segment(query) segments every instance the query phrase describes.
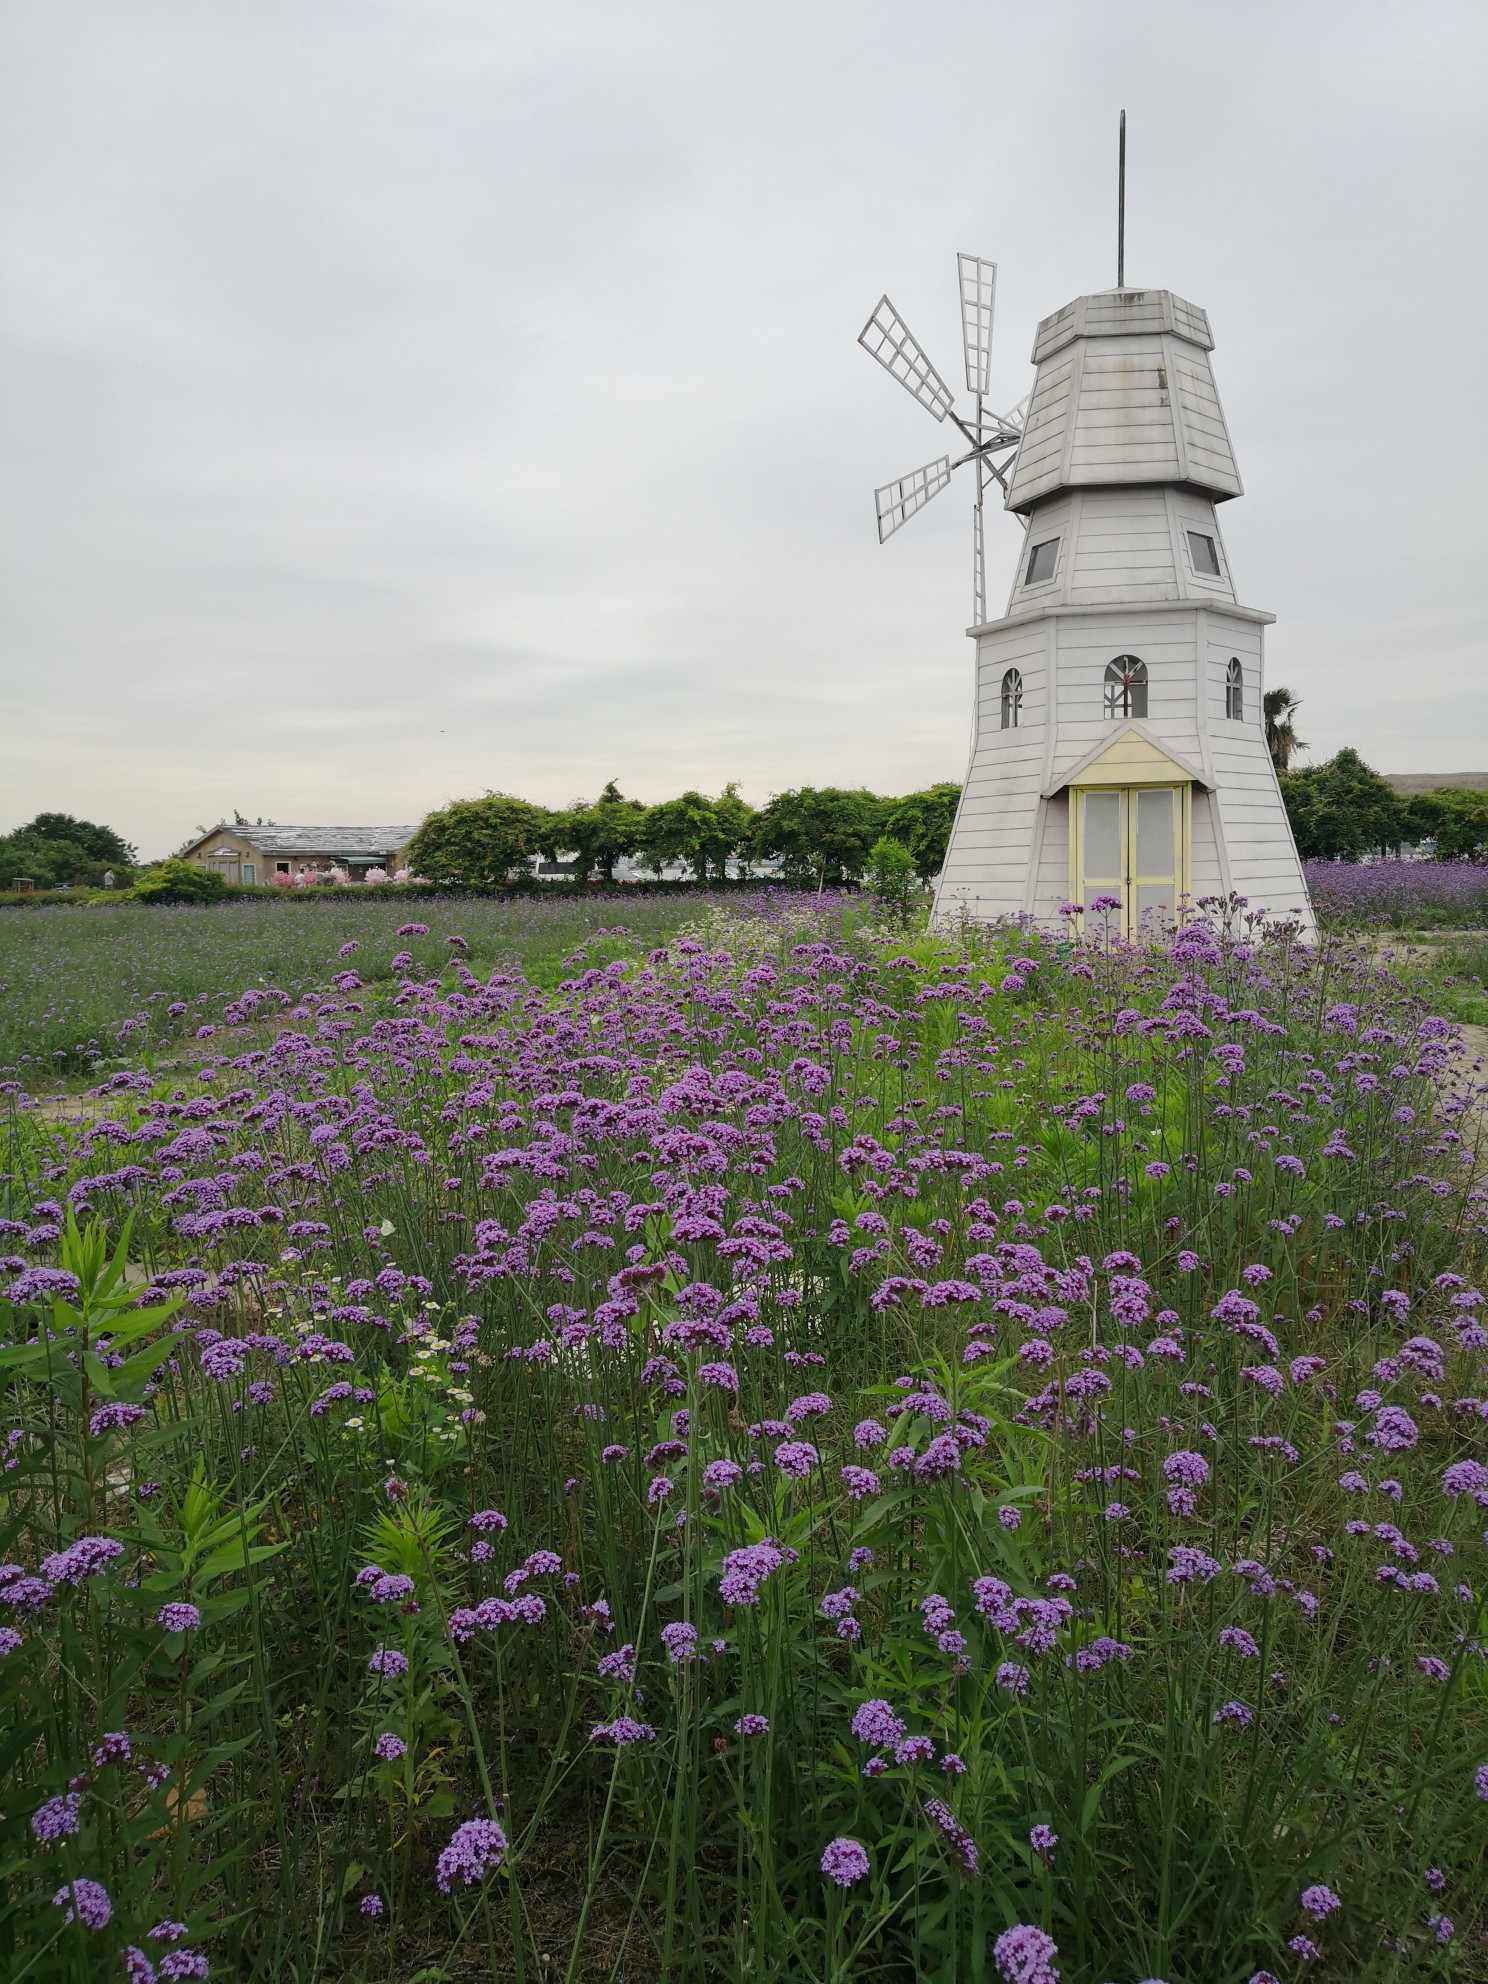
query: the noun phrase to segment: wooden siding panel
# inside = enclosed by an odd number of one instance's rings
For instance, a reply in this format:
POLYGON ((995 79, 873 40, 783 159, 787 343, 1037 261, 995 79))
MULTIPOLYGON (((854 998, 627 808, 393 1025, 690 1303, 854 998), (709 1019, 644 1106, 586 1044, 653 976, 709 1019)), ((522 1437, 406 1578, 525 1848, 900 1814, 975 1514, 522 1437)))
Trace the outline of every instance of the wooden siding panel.
POLYGON ((1207 359, 1187 357, 1174 360, 1176 396, 1190 461, 1190 473, 1199 472, 1238 494, 1241 484, 1220 402, 1207 359))
POLYGON ((1021 453, 1014 469, 1010 502, 1021 509, 1056 487, 1104 487, 1126 482, 1196 481, 1228 497, 1242 489, 1207 354, 1213 342, 1204 311, 1167 291, 1120 291, 1082 297, 1041 324, 1033 346, 1038 373, 1021 453))

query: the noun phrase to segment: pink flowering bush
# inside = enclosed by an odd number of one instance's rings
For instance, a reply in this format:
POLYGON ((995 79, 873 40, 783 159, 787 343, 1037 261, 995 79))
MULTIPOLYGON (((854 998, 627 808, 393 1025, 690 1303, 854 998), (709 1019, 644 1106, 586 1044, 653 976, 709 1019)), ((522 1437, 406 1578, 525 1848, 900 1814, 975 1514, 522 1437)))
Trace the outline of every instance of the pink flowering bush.
POLYGON ((547 987, 411 923, 398 976, 375 980, 339 923, 313 993, 238 995, 189 1070, 121 1069, 73 1120, 10 1111, 0 1174, 0 1441, 8 1523, 0 1577, 2 1968, 36 1978, 461 1974, 725 1976, 1252 1979, 1313 1961, 1348 1979, 1479 1976, 1488 1818, 1488 1375, 1479 1084, 1451 1028, 1365 960, 1219 913, 1162 947, 847 935, 824 911, 805 939, 764 919, 646 945, 607 929, 547 987))

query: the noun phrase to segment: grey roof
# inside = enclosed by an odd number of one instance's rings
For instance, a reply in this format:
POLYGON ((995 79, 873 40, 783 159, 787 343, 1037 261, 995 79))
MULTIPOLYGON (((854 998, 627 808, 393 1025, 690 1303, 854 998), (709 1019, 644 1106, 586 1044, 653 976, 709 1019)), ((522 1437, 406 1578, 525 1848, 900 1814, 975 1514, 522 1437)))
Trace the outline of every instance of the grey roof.
POLYGON ((264 854, 339 855, 348 857, 391 854, 405 847, 418 829, 413 825, 375 827, 345 826, 242 825, 222 821, 211 833, 230 832, 264 854))

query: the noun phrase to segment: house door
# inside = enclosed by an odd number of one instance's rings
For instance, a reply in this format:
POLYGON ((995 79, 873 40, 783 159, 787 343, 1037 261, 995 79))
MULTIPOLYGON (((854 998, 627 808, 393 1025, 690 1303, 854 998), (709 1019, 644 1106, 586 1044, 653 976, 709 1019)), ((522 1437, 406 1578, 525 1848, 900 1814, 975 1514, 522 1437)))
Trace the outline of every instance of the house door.
POLYGON ((1175 922, 1184 882, 1189 790, 1181 785, 1078 789, 1075 794, 1076 841, 1073 862, 1076 892, 1088 915, 1095 897, 1118 897, 1121 905, 1119 927, 1128 936, 1147 929, 1156 933, 1175 922))

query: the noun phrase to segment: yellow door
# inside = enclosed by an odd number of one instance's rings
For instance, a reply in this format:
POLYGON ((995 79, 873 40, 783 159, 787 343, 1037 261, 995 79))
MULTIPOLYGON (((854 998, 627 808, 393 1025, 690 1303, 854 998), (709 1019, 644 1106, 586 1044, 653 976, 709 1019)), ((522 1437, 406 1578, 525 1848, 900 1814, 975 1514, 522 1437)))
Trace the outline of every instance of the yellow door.
POLYGON ((1099 897, 1118 898, 1121 910, 1111 912, 1111 925, 1126 934, 1159 933, 1176 923, 1185 881, 1190 787, 1184 786, 1080 787, 1072 792, 1075 833, 1072 851, 1072 878, 1077 898, 1087 912, 1087 927, 1099 927, 1088 921, 1093 902, 1099 897))

